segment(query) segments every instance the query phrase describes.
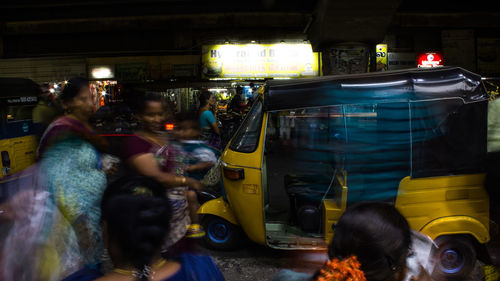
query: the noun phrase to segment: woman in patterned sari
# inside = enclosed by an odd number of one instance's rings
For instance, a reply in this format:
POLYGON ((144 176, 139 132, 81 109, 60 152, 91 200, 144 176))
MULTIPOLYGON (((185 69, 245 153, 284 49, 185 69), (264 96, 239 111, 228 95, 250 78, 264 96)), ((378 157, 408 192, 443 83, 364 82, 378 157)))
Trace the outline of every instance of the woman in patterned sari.
POLYGON ((190 223, 189 213, 186 196, 187 187, 198 190, 203 187, 200 182, 192 178, 184 176, 185 161, 184 160, 184 154, 181 147, 170 140, 163 130, 162 131, 165 121, 165 112, 161 96, 153 93, 148 93, 144 94, 136 93, 141 98, 137 104, 136 115, 140 125, 134 136, 128 137, 125 141, 123 152, 123 159, 132 174, 150 177, 163 185, 166 189, 166 194, 172 207, 171 230, 165 242, 163 249, 164 254, 168 251, 168 256, 175 256, 185 251, 191 251, 190 247, 190 243, 183 239, 187 231, 187 227, 190 223))
POLYGON ((22 191, 12 201, 14 213, 14 225, 9 234, 3 252, 8 256, 7 263, 2 264, 3 280, 59 280, 85 265, 93 266, 100 263, 104 248, 100 225, 100 208, 101 198, 107 183, 105 172, 101 168, 101 152, 104 146, 104 140, 94 133, 88 123, 89 118, 93 111, 93 104, 88 81, 82 78, 71 78, 59 97, 64 105, 65 115, 55 120, 47 129, 41 139, 39 149, 39 160, 35 167, 30 188, 22 191), (19 267, 23 273, 21 277, 19 267))

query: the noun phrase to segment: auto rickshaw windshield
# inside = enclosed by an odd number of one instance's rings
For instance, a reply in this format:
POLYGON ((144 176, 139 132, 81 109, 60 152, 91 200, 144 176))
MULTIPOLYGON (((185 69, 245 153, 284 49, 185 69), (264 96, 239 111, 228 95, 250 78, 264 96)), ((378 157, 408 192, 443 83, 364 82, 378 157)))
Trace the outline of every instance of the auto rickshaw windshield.
POLYGON ((233 138, 231 142, 230 149, 234 151, 246 153, 251 153, 255 151, 258 146, 261 128, 262 124, 263 112, 263 106, 260 100, 253 104, 253 106, 245 119, 233 138))

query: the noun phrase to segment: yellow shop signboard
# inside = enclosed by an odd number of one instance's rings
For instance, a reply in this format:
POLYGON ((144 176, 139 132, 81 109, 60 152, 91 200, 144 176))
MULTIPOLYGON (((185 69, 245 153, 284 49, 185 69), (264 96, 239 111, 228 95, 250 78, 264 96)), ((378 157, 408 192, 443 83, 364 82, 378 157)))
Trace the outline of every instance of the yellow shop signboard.
POLYGON ((313 52, 311 45, 300 43, 296 44, 284 43, 276 44, 235 44, 213 45, 206 45, 202 47, 202 74, 204 79, 225 79, 248 78, 252 79, 275 78, 298 78, 319 76, 319 69, 320 63, 318 53, 313 52))
POLYGON ((387 71, 388 69, 388 63, 387 48, 387 44, 380 44, 376 45, 376 60, 377 64, 376 65, 376 70, 379 71, 387 71))

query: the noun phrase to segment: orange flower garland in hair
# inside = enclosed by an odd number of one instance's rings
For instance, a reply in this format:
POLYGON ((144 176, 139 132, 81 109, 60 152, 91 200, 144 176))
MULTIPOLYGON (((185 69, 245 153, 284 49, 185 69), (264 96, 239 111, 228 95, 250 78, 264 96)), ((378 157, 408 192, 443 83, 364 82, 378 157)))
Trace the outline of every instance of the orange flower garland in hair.
POLYGON ((361 265, 358 261, 356 256, 352 256, 348 258, 343 260, 336 259, 336 258, 330 261, 320 270, 319 274, 316 279, 316 281, 366 281, 366 279, 363 271, 360 269, 361 265))

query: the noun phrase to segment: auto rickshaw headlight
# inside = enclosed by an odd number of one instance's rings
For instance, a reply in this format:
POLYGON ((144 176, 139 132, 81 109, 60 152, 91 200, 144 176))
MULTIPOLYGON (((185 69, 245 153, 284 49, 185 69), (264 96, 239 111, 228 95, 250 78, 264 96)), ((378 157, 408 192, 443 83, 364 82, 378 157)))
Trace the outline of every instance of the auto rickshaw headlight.
POLYGON ((224 177, 230 180, 240 180, 244 179, 244 169, 240 168, 233 168, 223 167, 223 171, 224 177))

